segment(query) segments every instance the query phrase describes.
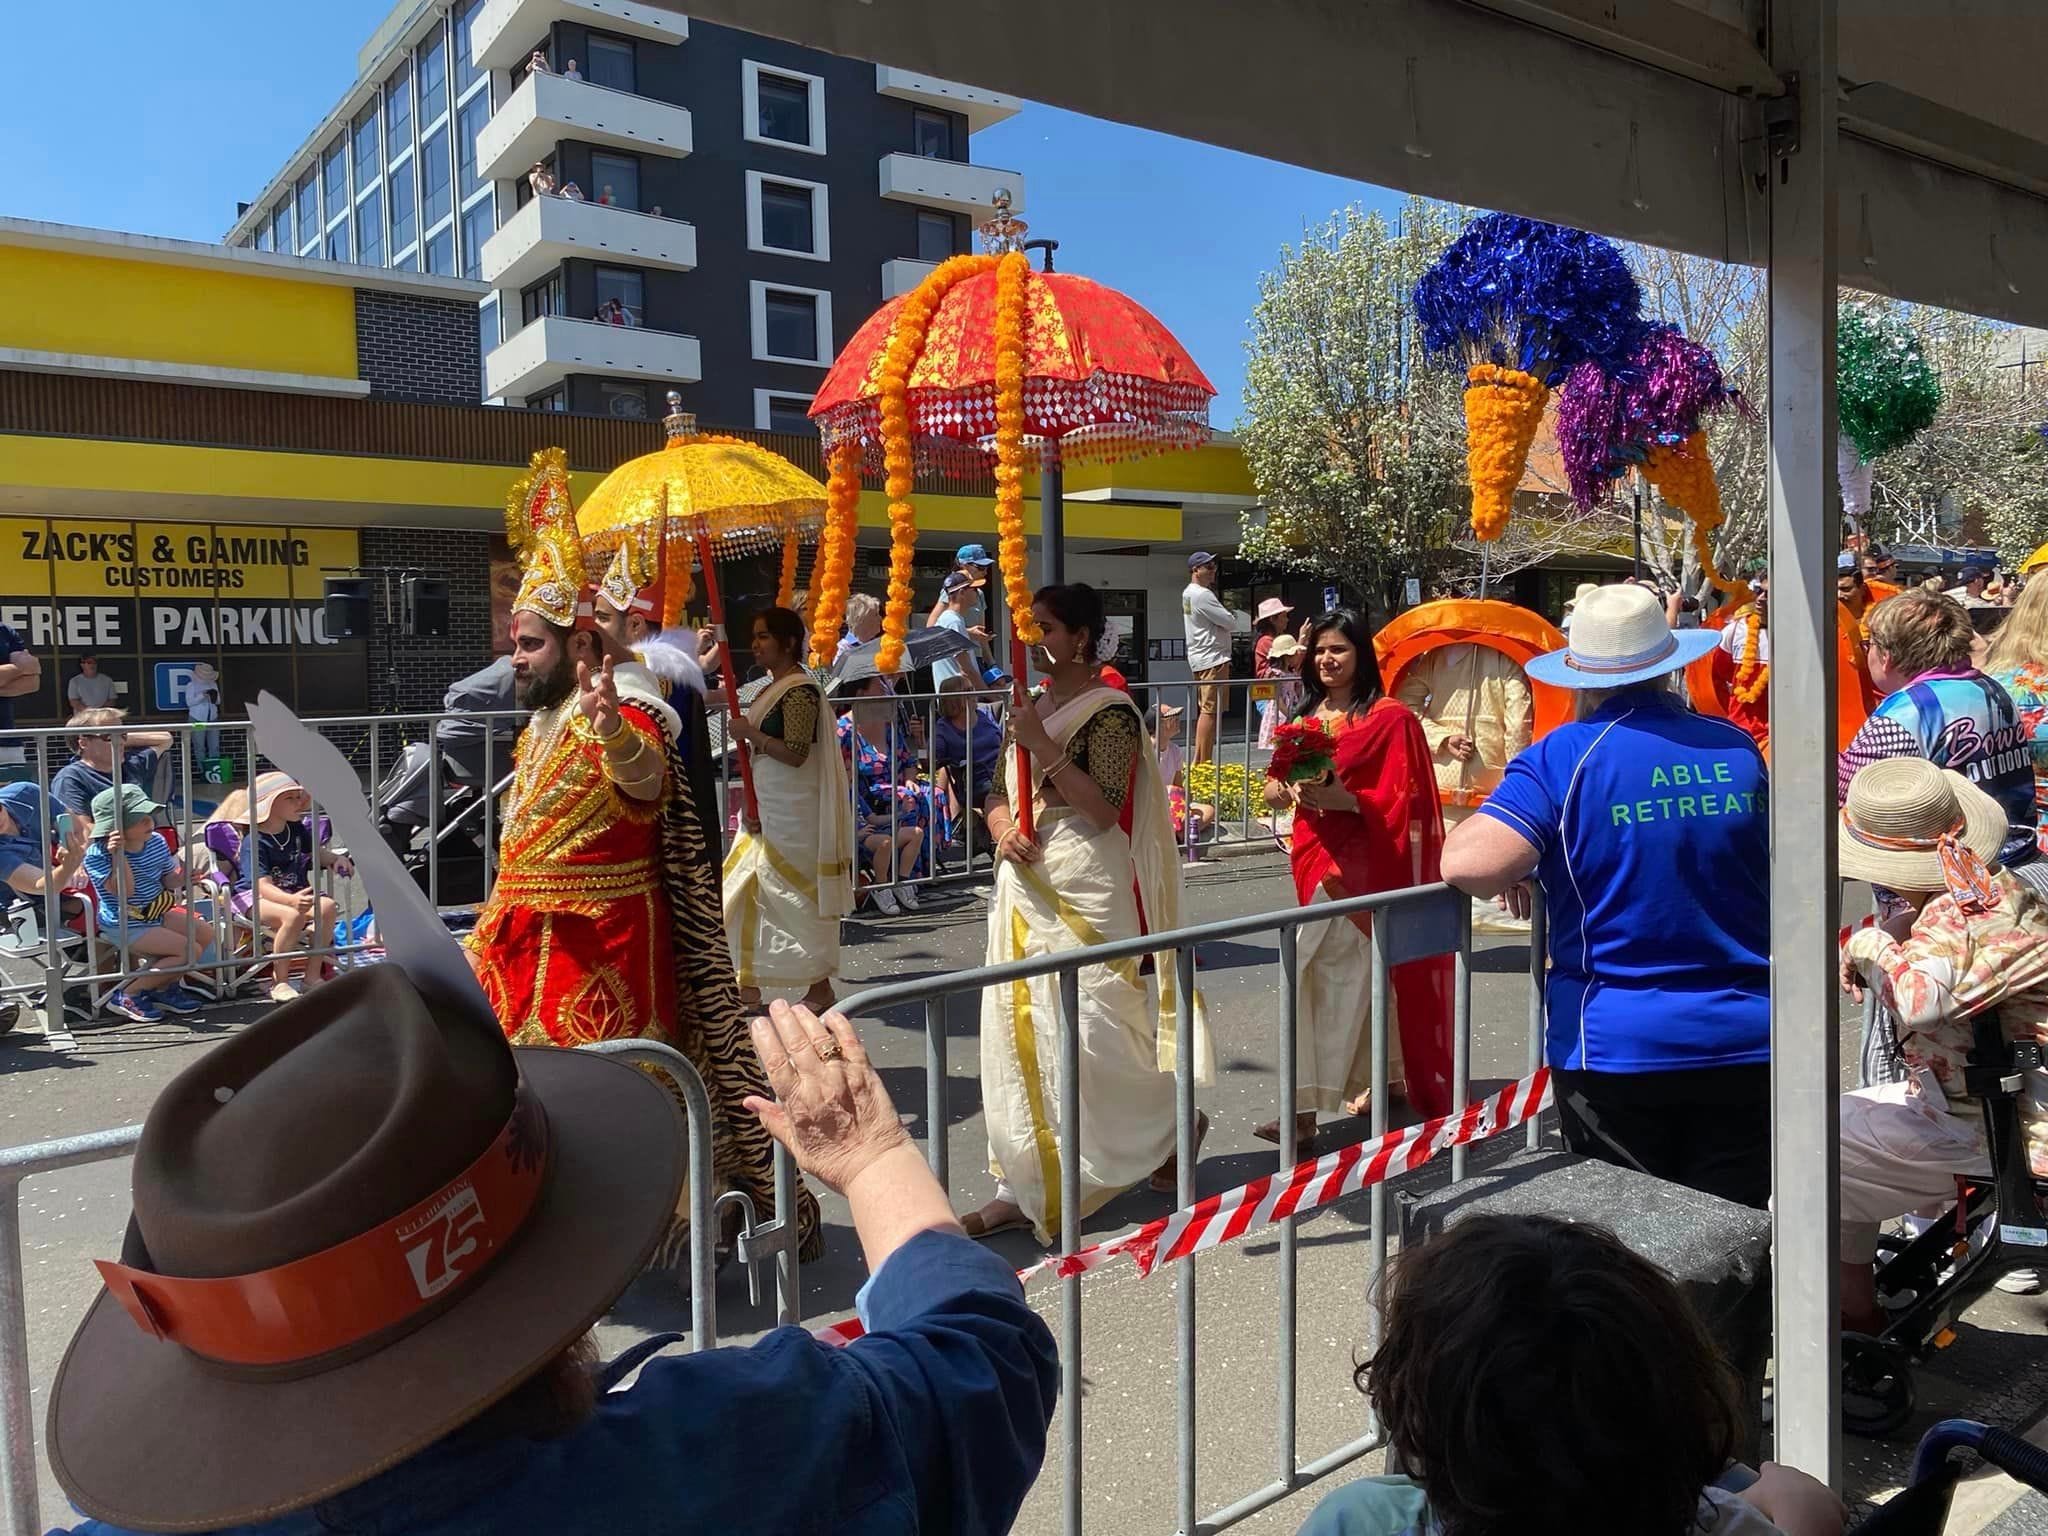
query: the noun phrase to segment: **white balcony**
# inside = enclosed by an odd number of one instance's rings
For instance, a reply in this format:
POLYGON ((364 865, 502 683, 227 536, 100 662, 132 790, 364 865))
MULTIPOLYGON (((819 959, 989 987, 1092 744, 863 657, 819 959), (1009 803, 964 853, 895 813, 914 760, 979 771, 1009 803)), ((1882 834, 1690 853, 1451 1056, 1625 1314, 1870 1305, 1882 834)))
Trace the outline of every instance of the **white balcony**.
POLYGON ((485 242, 481 255, 483 279, 498 288, 520 289, 544 276, 568 257, 611 258, 638 266, 683 271, 696 266, 696 235, 692 223, 587 201, 575 201, 556 196, 533 197, 485 242))
POLYGON ((975 164, 923 157, 900 151, 881 157, 878 186, 882 197, 982 218, 993 212, 995 193, 1005 188, 1010 194, 1012 212, 1023 213, 1025 205, 1025 182, 1020 173, 975 164))
MULTIPOLYGON (((479 132, 476 145, 481 176, 486 179, 508 179, 525 174, 534 163, 550 156, 561 139, 573 139, 600 146, 681 157, 692 153, 692 115, 684 108, 625 92, 548 74, 529 76, 479 132)), ((598 189, 583 188, 593 197, 598 189)))
POLYGON ((928 275, 935 270, 937 264, 905 258, 896 258, 882 264, 882 297, 886 300, 911 291, 928 275))
POLYGON ((701 381, 701 351, 696 337, 547 315, 526 325, 490 352, 484 364, 487 397, 528 397, 549 391, 571 374, 692 382, 701 381))
POLYGON ((588 25, 608 33, 659 42, 680 43, 688 40, 688 17, 643 0, 486 0, 472 27, 472 48, 479 67, 509 69, 526 59, 554 23, 564 21, 588 25))
POLYGON ((877 65, 877 91, 882 95, 940 109, 965 114, 970 133, 978 132, 1019 112, 1023 104, 1019 97, 883 65, 877 65))

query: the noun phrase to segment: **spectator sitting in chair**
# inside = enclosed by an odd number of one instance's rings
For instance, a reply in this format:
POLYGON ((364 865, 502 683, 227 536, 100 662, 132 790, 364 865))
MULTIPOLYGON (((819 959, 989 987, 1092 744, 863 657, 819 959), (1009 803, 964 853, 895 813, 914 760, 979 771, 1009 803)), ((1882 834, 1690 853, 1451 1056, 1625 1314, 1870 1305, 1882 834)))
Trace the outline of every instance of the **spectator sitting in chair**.
MULTIPOLYGON (((2048 909, 2034 889, 1997 862, 2009 829, 2005 809, 1966 778, 1916 756, 1876 761, 1854 773, 1841 811, 1840 874, 1895 892, 1908 910, 1885 925, 1862 928, 1850 937, 1841 961, 1841 986, 1860 1002, 1865 985, 1877 988, 1899 1032, 1888 1044, 1903 1061, 1905 1081, 1879 1083, 1844 1095, 1841 1104, 1841 1305, 1844 1328, 1876 1334, 1886 1325, 1873 1278, 1880 1223, 1914 1210, 1938 1213, 1954 1196, 1956 1175, 1990 1172, 1980 1104, 1970 1093, 1964 1069, 1975 1042, 1974 1016, 1993 1008, 2007 1041, 2048 1043, 2048 909)), ((2048 1130, 2036 1111, 2025 1116, 2024 1139, 2035 1176, 2048 1175, 2048 1130)), ((2024 1105, 2038 1104, 2048 1073, 2029 1071, 2024 1105)))
POLYGON ((347 855, 316 845, 308 819, 313 805, 309 793, 286 773, 269 770, 258 777, 253 791, 254 849, 245 840, 252 816, 251 791, 236 791, 225 798, 208 823, 233 827, 244 835, 235 863, 236 905, 242 911, 254 909, 267 933, 266 949, 282 957, 273 961, 270 1000, 281 1003, 297 997, 303 988, 292 981, 293 969, 303 967, 304 987, 318 985, 317 961, 282 958, 293 952, 323 944, 334 931, 338 908, 332 897, 319 894, 312 876, 315 863, 346 878, 354 873, 347 855))
POLYGON ((0 877, 12 891, 25 896, 42 896, 50 887, 62 891, 74 884, 87 852, 90 830, 87 818, 72 815, 66 825, 55 865, 50 867, 50 844, 43 828, 43 800, 35 784, 19 782, 0 785, 0 877))
POLYGON ((140 1022, 161 1022, 166 1012, 188 1016, 202 1011, 205 1000, 180 984, 185 973, 214 942, 212 926, 174 901, 174 886, 190 884, 186 866, 157 832, 156 817, 161 808, 137 785, 125 782, 119 790, 105 789, 92 800, 92 844, 82 863, 98 895, 98 925, 104 938, 124 948, 124 969, 140 956, 154 961, 108 998, 107 1007, 116 1015, 140 1022))
POLYGON ((161 753, 171 746, 171 734, 161 731, 128 731, 117 737, 111 732, 124 721, 125 712, 111 707, 78 711, 67 723, 67 728, 78 733, 74 739, 75 759, 54 773, 50 783, 51 797, 59 808, 81 817, 91 816, 95 798, 113 787, 113 766, 117 738, 122 748, 121 781, 124 786, 134 785, 146 791, 152 788, 161 753))
MULTIPOLYGON (((993 709, 974 703, 969 683, 956 675, 940 682, 933 757, 935 786, 944 792, 948 824, 956 828, 983 802, 992 786, 1004 728, 993 709)), ((957 829, 953 841, 961 840, 957 829)))

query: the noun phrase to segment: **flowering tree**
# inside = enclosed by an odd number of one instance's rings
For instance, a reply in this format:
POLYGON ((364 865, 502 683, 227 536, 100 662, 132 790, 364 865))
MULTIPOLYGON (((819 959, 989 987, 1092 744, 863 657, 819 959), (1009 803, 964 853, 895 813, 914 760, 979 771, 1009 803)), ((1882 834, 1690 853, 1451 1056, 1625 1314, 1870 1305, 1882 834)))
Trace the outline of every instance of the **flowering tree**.
POLYGON ((1264 275, 1250 323, 1244 416, 1238 432, 1264 508, 1246 517, 1242 553, 1276 567, 1335 577, 1391 607, 1409 575, 1430 584, 1463 559, 1451 546, 1465 508, 1460 379, 1423 361, 1409 298, 1415 282, 1457 233, 1460 210, 1412 198, 1391 223, 1379 213, 1346 208, 1281 252, 1278 269, 1264 275))

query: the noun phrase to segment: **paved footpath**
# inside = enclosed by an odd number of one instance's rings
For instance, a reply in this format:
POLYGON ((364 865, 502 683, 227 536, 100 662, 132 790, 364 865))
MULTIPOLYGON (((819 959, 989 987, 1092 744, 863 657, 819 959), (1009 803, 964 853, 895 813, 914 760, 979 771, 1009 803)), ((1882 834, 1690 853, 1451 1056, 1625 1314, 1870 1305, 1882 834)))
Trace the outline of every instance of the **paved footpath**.
MULTIPOLYGON (((1084 1280, 1084 1506, 1091 1529, 1143 1536, 1175 1530, 1175 1284, 1172 1269, 1142 1281, 1128 1265, 1114 1264, 1084 1280)), ((1276 1476, 1277 1242, 1249 1239, 1199 1261, 1198 1499, 1204 1516, 1276 1476)), ((0 1145, 137 1122, 167 1077, 261 1011, 248 1006, 193 1025, 125 1025, 82 1032, 73 1056, 0 1047, 0 1145)), ((1198 958, 1218 1044, 1218 1082, 1202 1099, 1214 1122, 1198 1176, 1201 1192, 1222 1190, 1272 1169, 1273 1152, 1249 1133, 1274 1114, 1279 1012, 1276 945, 1268 939, 1205 945, 1198 958)), ((1950 1411, 2024 1425, 2048 1402, 2048 1301, 1991 1294, 1960 1324, 1958 1343, 1918 1375, 1922 1413, 1894 1442, 1849 1444, 1851 1494, 1863 1498, 1897 1487, 1919 1428, 1950 1411)), ((1366 1327, 1366 1198, 1359 1195, 1302 1223, 1297 1343, 1300 1461, 1362 1434, 1365 1410, 1350 1375, 1366 1327)), ((116 1253, 128 1209, 126 1163, 75 1169, 23 1189, 30 1336, 38 1415, 64 1344, 96 1289, 89 1259, 116 1253)), ((923 913, 847 925, 847 986, 953 973, 981 961, 985 910, 978 892, 928 898, 923 913)), ((1484 942, 1474 961, 1474 1086, 1520 1075, 1527 1016, 1526 942, 1505 937, 1484 942)), ((980 1113, 976 1007, 961 997, 949 1012, 949 1144, 956 1202, 965 1210, 992 1194, 980 1113)), ((1271 856, 1206 863, 1190 881, 1190 922, 1291 905, 1283 866, 1271 856)), ((924 1009, 917 1005, 858 1022, 906 1124, 924 1137, 924 1009)), ((864 1275, 844 1205, 827 1198, 828 1257, 802 1274, 807 1316, 844 1316, 864 1275)), ((627 1292, 602 1332, 607 1352, 648 1331, 687 1329, 688 1311, 667 1279, 643 1278, 627 1292)), ((1955 1530, 2048 1531, 2047 1506, 1996 1478, 1968 1486, 1955 1530)), ((720 1334, 730 1342, 754 1337, 770 1320, 766 1305, 752 1306, 737 1265, 720 1280, 720 1334)), ((1059 1531, 1064 1491, 1056 1421, 1048 1465, 1017 1529, 1038 1536, 1059 1531)), ((1167 1211, 1168 1200, 1141 1192, 1125 1196, 1090 1219, 1090 1233, 1104 1236, 1167 1211)), ((1305 1493, 1245 1523, 1247 1531, 1292 1532, 1314 1496, 1305 1493)), ((1038 1255, 1027 1234, 994 1240, 1020 1266, 1038 1255)), ((1040 1282, 1033 1302, 1057 1326, 1059 1285, 1040 1282)), ((68 1512, 45 1470, 44 1513, 54 1523, 68 1512)), ((1854 1022, 1844 1017, 1844 1061, 1853 1061, 1854 1022)))

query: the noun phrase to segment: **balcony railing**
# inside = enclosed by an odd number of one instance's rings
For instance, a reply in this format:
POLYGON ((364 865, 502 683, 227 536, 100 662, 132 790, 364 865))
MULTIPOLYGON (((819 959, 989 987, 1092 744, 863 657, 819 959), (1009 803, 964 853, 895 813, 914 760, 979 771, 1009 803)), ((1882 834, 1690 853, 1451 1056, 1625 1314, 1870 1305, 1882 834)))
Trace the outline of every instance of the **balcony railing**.
MULTIPOLYGON (((576 469, 603 471, 661 446, 659 423, 540 410, 301 395, 102 377, 0 371, 0 439, 11 434, 256 450, 522 466, 542 447, 561 446, 576 469)), ((826 472, 817 436, 707 425, 712 430, 759 442, 821 480, 826 472)), ((993 474, 920 480, 925 492, 993 497, 993 474)), ((0 445, 0 483, 5 483, 7 454, 0 445)), ((871 490, 882 487, 879 475, 866 481, 871 490)))
POLYGON ((886 199, 908 202, 978 217, 991 213, 998 190, 1009 192, 1013 211, 1024 211, 1026 184, 1020 173, 972 163, 924 157, 904 152, 892 152, 881 157, 879 168, 879 194, 886 199))
POLYGON ((591 26, 605 32, 657 42, 682 43, 690 36, 687 16, 644 0, 487 0, 476 15, 471 34, 476 64, 485 69, 510 69, 523 62, 535 45, 546 38, 553 23, 564 21, 591 26))
POLYGON ((569 257, 606 258, 642 267, 689 271, 697 262, 695 228, 686 221, 610 205, 549 195, 531 198, 486 241, 481 254, 483 280, 502 288, 524 288, 569 257))
MULTIPOLYGON (((493 114, 477 136, 478 175, 486 179, 506 179, 525 174, 534 163, 548 158, 561 140, 668 156, 688 156, 693 146, 692 118, 688 109, 644 96, 552 74, 531 74, 493 114)), ((586 197, 598 198, 602 187, 584 187, 586 197)))

